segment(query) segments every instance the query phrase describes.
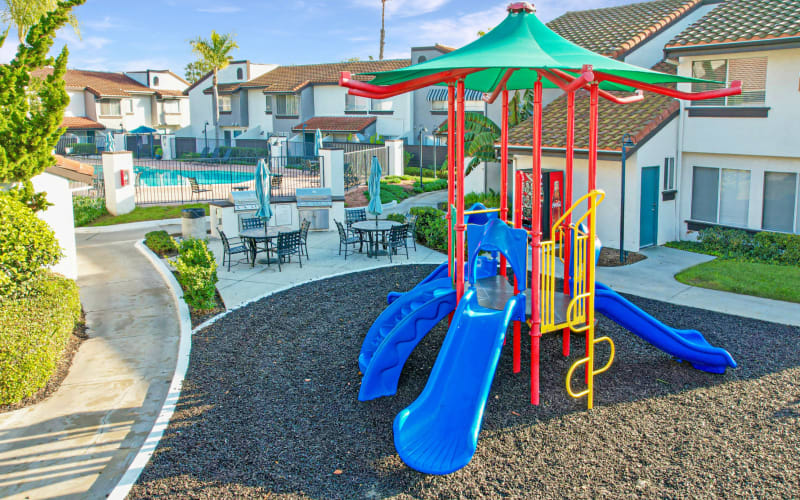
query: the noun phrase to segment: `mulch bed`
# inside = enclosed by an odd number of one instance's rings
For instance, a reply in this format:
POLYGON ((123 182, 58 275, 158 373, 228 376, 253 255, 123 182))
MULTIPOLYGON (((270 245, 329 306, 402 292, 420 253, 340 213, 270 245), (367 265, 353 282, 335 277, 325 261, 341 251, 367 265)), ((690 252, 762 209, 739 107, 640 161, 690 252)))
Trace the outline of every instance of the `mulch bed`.
POLYGON ((81 316, 73 331, 69 337, 59 360, 51 377, 45 386, 37 392, 15 404, 5 405, 0 405, 0 413, 3 413, 19 409, 36 404, 46 399, 59 389, 61 384, 68 374, 74 357, 83 341, 88 339, 87 328, 85 322, 85 317, 82 310, 81 316))
MULTIPOLYGON (((385 305, 387 291, 409 289, 431 271, 433 266, 399 266, 339 277, 299 286, 235 311, 194 335, 191 362, 175 414, 155 454, 131 492, 131 498, 176 497, 209 498, 255 497, 350 498, 399 496, 403 498, 554 497, 792 497, 800 490, 800 431, 800 349, 800 329, 634 297, 629 298, 670 326, 700 329, 712 344, 727 348, 740 365, 723 375, 706 374, 680 363, 600 316, 598 335, 609 334, 617 345, 617 359, 610 370, 596 378, 595 409, 587 412, 584 400, 572 400, 564 390, 564 377, 569 366, 583 351, 582 335, 573 335, 570 359, 562 358, 560 336, 542 337, 541 406, 530 406, 526 361, 521 374, 512 374, 511 349, 504 348, 487 406, 477 452, 468 467, 447 476, 426 476, 406 467, 394 451, 392 428, 393 418, 418 396, 425 384, 447 328, 443 321, 420 343, 407 362, 396 396, 363 403, 357 401, 360 380, 357 358, 364 335, 385 305)), ((527 331, 523 331, 523 352, 528 352, 527 331)), ((599 344, 599 357, 604 360, 606 346, 599 344)))
POLYGON ((646 259, 647 257, 641 253, 628 251, 627 250, 624 264, 620 262, 620 253, 618 249, 603 247, 600 254, 597 265, 601 267, 615 267, 632 264, 646 259))

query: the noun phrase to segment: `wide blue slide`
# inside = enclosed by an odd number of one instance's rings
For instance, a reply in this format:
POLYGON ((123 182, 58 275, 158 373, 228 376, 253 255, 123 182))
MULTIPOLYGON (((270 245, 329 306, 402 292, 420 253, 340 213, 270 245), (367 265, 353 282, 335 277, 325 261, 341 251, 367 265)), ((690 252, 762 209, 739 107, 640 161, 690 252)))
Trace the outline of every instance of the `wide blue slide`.
POLYGON ((398 414, 393 425, 395 446, 402 460, 412 468, 429 474, 448 474, 468 464, 475 452, 487 399, 503 345, 507 328, 512 320, 525 320, 525 293, 514 294, 513 288, 504 277, 499 276, 477 279, 475 268, 479 251, 494 251, 503 253, 517 276, 525 276, 527 234, 524 230, 512 229, 498 219, 468 233, 470 254, 470 286, 460 302, 424 390, 412 404, 398 414))
POLYGON ((701 333, 695 330, 679 330, 668 326, 659 321, 602 283, 595 282, 595 309, 607 317, 653 345, 680 360, 690 362, 694 368, 711 373, 724 373, 728 366, 734 368, 738 365, 725 349, 711 346, 701 333))

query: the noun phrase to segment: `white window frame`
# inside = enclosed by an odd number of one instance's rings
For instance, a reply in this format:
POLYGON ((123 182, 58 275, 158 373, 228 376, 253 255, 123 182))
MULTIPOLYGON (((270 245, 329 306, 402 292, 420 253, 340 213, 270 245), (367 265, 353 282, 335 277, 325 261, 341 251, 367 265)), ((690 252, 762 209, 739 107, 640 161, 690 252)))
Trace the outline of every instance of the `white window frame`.
POLYGON ((133 99, 124 99, 122 102, 121 107, 122 105, 122 111, 126 114, 130 115, 134 114, 133 101, 133 99))
POLYGON ((164 113, 167 114, 180 114, 181 112, 180 99, 168 99, 163 101, 164 113), (176 106, 176 110, 172 111, 168 109, 168 104, 173 104, 176 106))
POLYGON ((762 210, 761 219, 761 229, 765 231, 783 233, 785 232, 771 229, 764 229, 764 206, 766 199, 766 176, 768 173, 789 174, 795 174, 795 203, 793 217, 793 234, 800 234, 800 173, 792 171, 768 170, 764 170, 762 178, 762 199, 761 206, 762 210))
POLYGON ((370 99, 370 111, 385 112, 394 112, 393 107, 394 101, 390 98, 385 99, 370 99))
POLYGON ((692 183, 692 197, 690 201, 690 216, 692 220, 729 227, 745 228, 749 228, 749 222, 751 207, 753 201, 750 195, 750 191, 748 191, 748 205, 747 220, 744 225, 739 225, 720 222, 721 217, 722 199, 722 189, 723 185, 722 170, 742 171, 750 173, 749 185, 749 189, 752 189, 753 175, 753 170, 737 168, 713 167, 702 165, 694 165, 693 170, 698 167, 717 170, 718 179, 717 184, 716 217, 716 221, 709 221, 694 218, 694 214, 691 213, 694 197, 696 193, 694 181, 692 183))
POLYGON ((446 100, 441 101, 437 100, 432 100, 431 103, 431 111, 434 112, 440 112, 444 111, 444 112, 448 111, 448 101, 446 100))
POLYGON ((370 110, 371 102, 370 104, 371 99, 359 96, 354 96, 349 94, 345 94, 345 112, 363 112, 365 113, 370 110))
POLYGON ((281 117, 294 117, 299 116, 300 100, 298 95, 294 94, 279 94, 275 96, 276 99, 274 115, 281 117), (290 109, 287 105, 290 99, 294 104, 294 109, 290 109), (283 100, 284 108, 282 113, 281 111, 281 101, 283 100), (292 113, 288 112, 290 111, 295 111, 292 113))
POLYGON ((273 112, 273 96, 268 94, 266 95, 265 96, 265 113, 268 114, 272 114, 273 112))
POLYGON ((665 157, 664 162, 664 167, 663 192, 673 192, 677 191, 676 182, 676 168, 675 157, 665 157))
POLYGON ((232 97, 229 95, 218 95, 218 107, 219 113, 232 113, 232 97), (227 106, 224 104, 227 103, 227 106))
MULTIPOLYGON (((691 65, 691 69, 692 77, 695 77, 694 68, 695 63, 701 63, 707 61, 725 61, 725 66, 726 72, 724 81, 726 86, 730 86, 730 62, 736 60, 761 59, 765 59, 764 94, 764 99, 760 102, 752 102, 737 104, 730 104, 730 99, 736 100, 739 96, 731 96, 720 98, 712 99, 708 101, 692 101, 691 106, 696 107, 730 107, 735 108, 758 107, 762 107, 766 106, 767 79, 767 69, 769 62, 767 56, 759 56, 757 57, 731 58, 716 58, 692 60, 691 65), (722 99, 722 103, 716 102, 718 99, 722 99)), ((743 87, 747 85, 743 82, 743 87)))
POLYGON ((100 103, 100 116, 107 117, 122 117, 122 99, 103 99, 99 101, 100 103), (113 113, 111 109, 104 109, 104 107, 109 106, 114 102, 118 107, 118 113, 113 113))

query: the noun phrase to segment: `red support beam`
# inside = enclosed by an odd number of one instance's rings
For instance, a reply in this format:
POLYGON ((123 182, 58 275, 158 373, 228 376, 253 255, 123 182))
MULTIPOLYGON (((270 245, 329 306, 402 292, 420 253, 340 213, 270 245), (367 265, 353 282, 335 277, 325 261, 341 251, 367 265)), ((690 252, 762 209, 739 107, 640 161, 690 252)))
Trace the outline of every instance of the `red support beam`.
POLYGON ((678 91, 677 89, 662 87, 658 85, 639 82, 634 80, 604 73, 598 71, 597 75, 597 81, 608 81, 676 98, 692 101, 719 98, 733 95, 737 95, 741 93, 742 82, 738 80, 731 82, 731 86, 726 88, 694 93, 678 91))
POLYGON ((533 166, 532 170, 533 184, 532 188, 533 194, 531 220, 531 241, 532 252, 531 289, 531 404, 539 405, 539 346, 541 334, 540 329, 540 299, 541 237, 541 156, 542 148, 541 144, 542 136, 542 84, 541 77, 538 77, 534 85, 533 134, 533 166))
POLYGON ((465 103, 465 94, 464 79, 459 79, 457 83, 457 101, 458 105, 457 118, 458 124, 456 174, 457 178, 456 207, 457 214, 456 227, 456 254, 457 259, 456 280, 456 298, 458 303, 463 295, 464 291, 464 235, 466 227, 464 219, 464 153, 465 111, 464 107, 465 103))
MULTIPOLYGON (((500 189, 500 218, 503 222, 507 221, 508 208, 507 205, 507 172, 508 158, 509 110, 509 94, 507 89, 503 88, 502 95, 501 143, 500 189)), ((500 273, 504 278, 507 274, 505 257, 501 253, 500 260, 500 273)))
POLYGON ((516 69, 514 68, 512 69, 508 69, 499 83, 495 88, 493 92, 489 95, 484 95, 483 100, 489 104, 494 103, 496 99, 501 92, 507 92, 507 82, 516 69))
MULTIPOLYGON (((454 195, 455 183, 454 175, 455 153, 455 87, 451 82, 448 86, 448 104, 447 137, 448 185, 448 201, 446 215, 448 222, 448 272, 454 269, 452 259, 453 254, 452 243, 452 224, 450 207, 454 204, 454 195)), ((456 276, 452 274, 451 278, 455 280, 456 276)))
POLYGON ((450 70, 391 85, 376 85, 352 79, 350 72, 341 72, 339 83, 340 86, 350 89, 350 94, 379 99, 391 97, 404 93, 439 83, 450 81, 462 77, 479 70, 471 68, 450 70))
MULTIPOLYGON (((575 99, 575 92, 569 92, 567 97, 566 157, 564 187, 564 201, 563 199, 565 213, 569 212, 572 204, 573 196, 572 192, 573 184, 574 152, 575 99)), ((571 221, 571 215, 567 215, 564 223, 567 227, 565 234, 564 269, 564 293, 570 296, 569 271, 569 265, 571 257, 572 247, 572 234, 569 228, 571 221)), ((569 356, 570 350, 570 328, 568 327, 562 331, 562 352, 563 356, 569 356)))
MULTIPOLYGON (((588 191, 591 192, 596 189, 596 182, 599 118, 599 83, 593 82, 590 87, 590 116, 589 139, 588 164, 588 191)), ((586 265, 586 284, 587 290, 591 289, 591 280, 595 279, 591 274, 591 266, 586 265)), ((590 334, 587 329, 586 338, 585 353, 587 357, 589 356, 590 344, 590 334)), ((590 366, 588 362, 585 366, 585 379, 588 384, 590 366)), ((592 223, 591 219, 594 215, 588 215, 586 224, 590 227, 592 223)), ((594 242, 590 241, 586 243, 589 251, 594 247, 594 242)), ((586 256, 587 259, 593 259, 596 257, 587 251, 586 256)), ((590 307, 590 301, 586 300, 587 309, 590 307)), ((589 311, 587 310, 587 317, 590 317, 589 311)))
MULTIPOLYGON (((548 71, 539 70, 539 73, 567 93, 568 83, 578 81, 575 77, 557 69, 553 69, 548 72, 548 71)), ((605 99, 618 104, 628 104, 640 101, 644 99, 643 91, 639 90, 638 89, 634 95, 623 97, 619 97, 605 91, 598 89, 599 95, 605 99)), ((586 88, 585 84, 582 88, 586 88)))

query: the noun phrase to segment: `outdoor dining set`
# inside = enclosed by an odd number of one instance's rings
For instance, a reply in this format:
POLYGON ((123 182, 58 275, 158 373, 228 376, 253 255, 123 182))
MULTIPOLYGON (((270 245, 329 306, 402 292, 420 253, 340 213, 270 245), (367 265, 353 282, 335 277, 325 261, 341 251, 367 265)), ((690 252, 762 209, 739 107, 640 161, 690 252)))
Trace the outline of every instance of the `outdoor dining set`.
POLYGON ((380 255, 388 255, 391 263, 393 254, 399 254, 399 249, 404 248, 408 259, 408 240, 410 239, 416 252, 415 236, 416 226, 416 216, 406 216, 403 223, 392 220, 367 219, 366 208, 345 209, 345 224, 335 221, 339 235, 339 255, 344 250, 345 261, 350 247, 354 249, 348 253, 354 253, 357 245, 359 252, 363 252, 366 244, 368 257, 376 257, 380 255))
POLYGON ((297 256, 298 263, 302 268, 302 257, 308 258, 307 240, 310 223, 307 219, 303 219, 298 230, 293 230, 288 226, 269 226, 259 217, 241 219, 241 230, 237 237, 229 238, 221 228, 216 228, 223 243, 223 259, 222 263, 224 267, 227 258, 228 271, 230 271, 232 255, 245 254, 246 262, 254 267, 259 253, 264 253, 266 257, 258 262, 269 265, 277 263, 280 272, 282 269, 282 263, 291 262, 292 256, 297 256))

